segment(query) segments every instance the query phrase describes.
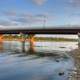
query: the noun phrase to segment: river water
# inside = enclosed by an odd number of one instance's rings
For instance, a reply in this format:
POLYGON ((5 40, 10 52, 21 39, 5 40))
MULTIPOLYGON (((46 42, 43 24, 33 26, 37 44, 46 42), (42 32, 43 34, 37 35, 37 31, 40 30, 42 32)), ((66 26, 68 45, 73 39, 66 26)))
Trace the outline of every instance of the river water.
POLYGON ((68 80, 69 75, 70 71, 71 70, 75 68, 74 63, 74 59, 69 55, 68 51, 70 51, 77 48, 78 47, 77 44, 79 43, 75 42, 35 42, 34 46, 35 52, 39 54, 40 53, 44 54, 49 53, 56 54, 53 56, 48 56, 50 57, 46 56, 42 57, 38 55, 26 55, 30 53, 28 52, 27 51, 29 47, 29 43, 27 41, 25 45, 26 53, 22 53, 21 50, 22 50, 21 47, 21 42, 17 41, 5 41, 1 43, 0 44, 0 80, 68 80))

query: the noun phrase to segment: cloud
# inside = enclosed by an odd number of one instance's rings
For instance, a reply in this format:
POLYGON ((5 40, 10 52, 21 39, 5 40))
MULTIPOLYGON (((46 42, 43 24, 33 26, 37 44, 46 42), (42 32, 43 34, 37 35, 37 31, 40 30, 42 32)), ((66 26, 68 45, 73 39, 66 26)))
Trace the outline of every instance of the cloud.
MULTIPOLYGON (((11 28, 11 25, 13 28, 13 26, 17 28, 19 28, 19 26, 22 26, 23 27, 24 25, 27 29, 27 25, 28 27, 31 23, 32 26, 36 25, 35 26, 39 24, 39 25, 42 24, 43 24, 45 18, 46 22, 47 21, 51 19, 53 17, 46 13, 44 14, 36 14, 26 13, 22 12, 24 13, 18 13, 10 11, 12 12, 10 12, 6 11, 8 12, 4 11, 3 14, 3 18, 0 19, 0 26, 4 26, 5 28, 9 28, 7 27, 11 28)), ((20 28, 21 28, 22 27, 20 27, 20 28)))
POLYGON ((80 0, 68 0, 72 3, 80 3, 80 0))
POLYGON ((14 11, 3 11, 3 14, 7 16, 13 17, 17 15, 18 14, 14 11))
POLYGON ((11 21, 19 22, 24 23, 33 22, 37 22, 41 21, 45 18, 48 19, 53 17, 49 15, 49 13, 38 14, 24 13, 17 13, 14 11, 3 11, 4 16, 5 16, 11 21))
POLYGON ((23 17, 18 17, 13 19, 11 19, 19 24, 27 24, 28 22, 28 21, 25 17, 21 18, 23 17))
POLYGON ((31 23, 35 23, 42 22, 46 15, 40 14, 35 15, 29 14, 30 15, 26 14, 27 15, 21 14, 23 15, 20 15, 16 17, 15 16, 12 20, 19 23, 24 24, 31 23))
POLYGON ((80 0, 68 0, 69 4, 70 4, 75 7, 80 7, 80 0))
POLYGON ((20 24, 24 24, 33 23, 41 22, 42 20, 42 19, 34 17, 32 18, 22 17, 18 17, 13 19, 12 20, 20 24))
POLYGON ((3 26, 16 26, 18 24, 14 22, 13 21, 5 20, 4 20, 0 20, 0 25, 3 26))
POLYGON ((33 0, 34 3, 38 5, 42 5, 48 0, 33 0))

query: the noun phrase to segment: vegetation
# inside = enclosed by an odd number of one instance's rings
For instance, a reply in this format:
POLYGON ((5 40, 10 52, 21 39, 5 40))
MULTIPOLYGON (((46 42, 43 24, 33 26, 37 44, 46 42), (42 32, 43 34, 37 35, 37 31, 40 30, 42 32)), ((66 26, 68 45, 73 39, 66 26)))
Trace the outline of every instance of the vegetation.
POLYGON ((45 37, 47 38, 41 37, 36 37, 35 40, 38 41, 75 41, 73 42, 78 41, 77 39, 73 39, 63 38, 55 38, 57 37, 53 38, 49 38, 45 37))
MULTIPOLYGON (((56 38, 50 37, 34 37, 34 40, 37 41, 74 41, 74 42, 78 41, 78 39, 74 39, 64 38, 58 38, 54 37, 56 38)), ((7 40, 13 40, 26 38, 27 39, 30 37, 26 35, 11 35, 7 34, 9 35, 4 35, 4 39, 7 40)))

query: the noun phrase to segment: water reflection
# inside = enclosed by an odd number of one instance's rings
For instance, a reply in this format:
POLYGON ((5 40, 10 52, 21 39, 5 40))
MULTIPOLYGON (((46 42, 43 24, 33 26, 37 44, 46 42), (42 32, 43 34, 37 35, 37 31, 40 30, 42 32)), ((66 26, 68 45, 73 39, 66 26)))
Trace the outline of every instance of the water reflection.
MULTIPOLYGON (((39 52, 37 51, 42 52, 40 51, 45 52, 49 52, 47 51, 52 52, 55 50, 62 51, 69 51, 77 48, 78 47, 77 43, 78 45, 78 42, 36 42, 35 41, 34 46, 31 46, 34 48, 34 52, 35 51, 39 52)), ((4 42, 0 44, 2 49, 4 48, 4 50, 11 50, 18 51, 22 51, 22 43, 18 41, 4 41, 4 42)), ((29 49, 29 42, 26 42, 25 46, 25 50, 28 51, 29 49)))
MULTIPOLYGON (((68 46, 61 45, 63 43, 60 43, 60 45, 58 43, 46 42, 47 43, 36 42, 34 47, 36 51, 35 54, 37 55, 27 55, 29 54, 28 52, 24 53, 23 53, 19 50, 21 50, 21 44, 20 42, 10 41, 12 42, 6 41, 1 44, 2 48, 0 51, 0 80, 68 80, 68 78, 69 74, 68 74, 70 69, 72 69, 76 66, 74 66, 74 61, 72 57, 68 55, 69 54, 65 51, 69 49, 69 50, 74 49, 73 46, 74 45, 76 49, 76 43, 72 44, 74 43, 66 43, 68 46), (59 47, 63 47, 61 46, 65 46, 64 47, 64 48, 61 48, 59 47), (66 46, 68 48, 66 49, 65 49, 66 46), (3 52, 1 51, 2 49, 3 51, 3 52), (57 44, 59 45, 56 45, 57 44), (58 50, 59 49, 59 52, 58 50)), ((26 46, 25 48, 27 52, 29 45, 29 44, 30 43, 26 42, 26 46)))

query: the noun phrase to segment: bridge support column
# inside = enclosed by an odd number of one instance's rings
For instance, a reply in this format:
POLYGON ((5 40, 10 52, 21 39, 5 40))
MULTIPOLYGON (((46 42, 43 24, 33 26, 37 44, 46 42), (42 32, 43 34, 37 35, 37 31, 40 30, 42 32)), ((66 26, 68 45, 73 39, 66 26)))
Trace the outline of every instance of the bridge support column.
POLYGON ((2 37, 3 39, 3 34, 0 34, 0 42, 4 41, 3 40, 2 37))
POLYGON ((29 44, 29 51, 28 49, 29 54, 34 54, 35 53, 34 46, 34 42, 35 42, 34 38, 34 34, 30 34, 28 35, 29 41, 30 46, 29 44))
POLYGON ((22 39, 21 40, 22 45, 21 49, 22 47, 22 52, 27 52, 25 51, 25 47, 26 39, 25 34, 21 33, 20 34, 20 35, 22 39))
POLYGON ((2 37, 3 39, 3 34, 0 34, 0 51, 4 50, 3 49, 3 40, 2 37))
MULTIPOLYGON (((29 47, 28 53, 30 54, 34 54, 35 50, 34 49, 34 34, 28 34, 29 47)), ((22 42, 22 52, 26 52, 25 48, 26 38, 25 34, 21 33, 22 39, 21 44, 22 42)))
POLYGON ((78 33, 78 47, 80 50, 80 33, 78 33))
POLYGON ((25 40, 23 40, 22 43, 22 52, 25 52, 25 40))

